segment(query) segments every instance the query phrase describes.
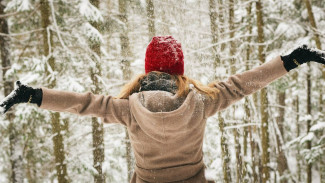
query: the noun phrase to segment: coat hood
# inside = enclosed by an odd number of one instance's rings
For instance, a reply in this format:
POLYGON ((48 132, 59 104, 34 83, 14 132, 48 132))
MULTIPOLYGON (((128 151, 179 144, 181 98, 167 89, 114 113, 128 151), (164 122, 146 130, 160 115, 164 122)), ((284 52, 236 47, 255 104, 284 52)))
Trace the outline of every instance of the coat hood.
POLYGON ((162 91, 144 91, 132 95, 129 99, 130 108, 134 117, 142 130, 157 141, 167 143, 168 139, 167 138, 175 139, 178 136, 184 136, 181 132, 188 129, 189 125, 195 126, 196 124, 188 124, 187 121, 191 121, 192 115, 190 115, 195 108, 193 104, 197 103, 194 96, 194 92, 192 91, 185 97, 178 97, 170 92, 162 91))

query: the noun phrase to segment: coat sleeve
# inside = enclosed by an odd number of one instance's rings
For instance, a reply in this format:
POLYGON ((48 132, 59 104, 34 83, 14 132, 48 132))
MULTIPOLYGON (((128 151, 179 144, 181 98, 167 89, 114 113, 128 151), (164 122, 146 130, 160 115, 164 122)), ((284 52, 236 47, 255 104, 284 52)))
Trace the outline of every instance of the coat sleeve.
POLYGON ((127 99, 116 99, 111 96, 97 95, 90 92, 85 93, 81 93, 62 91, 52 89, 44 88, 43 86, 42 90, 43 94, 42 101, 40 108, 59 112, 67 112, 83 116, 87 115, 89 116, 102 118, 104 122, 109 123, 120 123, 127 126, 130 122, 130 116, 129 103, 127 99))
POLYGON ((287 73, 284 67, 280 55, 270 61, 248 71, 238 74, 233 75, 228 78, 227 81, 219 82, 215 82, 214 87, 220 91, 217 95, 216 99, 207 99, 204 101, 205 109, 205 113, 206 117, 212 116, 217 112, 226 108, 235 102, 243 98, 244 96, 249 95, 266 86, 275 80, 281 77, 287 73))

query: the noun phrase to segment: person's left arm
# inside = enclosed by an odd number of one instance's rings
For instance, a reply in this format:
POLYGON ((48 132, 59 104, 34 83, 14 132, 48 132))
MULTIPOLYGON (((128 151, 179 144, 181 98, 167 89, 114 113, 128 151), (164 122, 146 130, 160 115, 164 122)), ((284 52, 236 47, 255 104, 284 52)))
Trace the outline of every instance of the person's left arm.
POLYGON ((44 88, 33 88, 29 86, 21 84, 18 80, 16 83, 17 88, 8 95, 0 104, 3 113, 6 113, 13 105, 21 103, 32 103, 37 104, 40 108, 60 112, 67 112, 72 113, 77 115, 86 116, 99 117, 104 119, 104 122, 115 123, 120 123, 124 125, 128 125, 130 121, 130 115, 129 104, 127 99, 116 99, 111 96, 107 95, 97 95, 90 92, 84 93, 80 93, 65 91, 61 91, 53 89, 44 88))
POLYGON ((129 103, 127 99, 116 99, 109 95, 100 95, 94 94, 90 92, 84 93, 80 93, 65 91, 61 91, 42 87, 42 100, 40 108, 60 112, 67 112, 83 116, 99 117, 104 119, 104 122, 113 123, 120 123, 126 126, 129 122, 129 103))

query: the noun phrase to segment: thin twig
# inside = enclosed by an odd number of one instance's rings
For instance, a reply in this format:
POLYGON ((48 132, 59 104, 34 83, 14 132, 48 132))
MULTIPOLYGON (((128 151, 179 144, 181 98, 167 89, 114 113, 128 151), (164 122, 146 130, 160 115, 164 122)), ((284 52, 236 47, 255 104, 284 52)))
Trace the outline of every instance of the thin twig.
POLYGON ((20 36, 33 33, 36 32, 42 31, 45 29, 41 28, 39 29, 37 29, 25 32, 19 33, 9 33, 11 34, 0 33, 0 36, 6 36, 11 37, 20 36))
POLYGON ((16 15, 20 13, 23 13, 21 12, 14 12, 12 13, 2 14, 1 13, 0 18, 6 18, 10 16, 16 15))

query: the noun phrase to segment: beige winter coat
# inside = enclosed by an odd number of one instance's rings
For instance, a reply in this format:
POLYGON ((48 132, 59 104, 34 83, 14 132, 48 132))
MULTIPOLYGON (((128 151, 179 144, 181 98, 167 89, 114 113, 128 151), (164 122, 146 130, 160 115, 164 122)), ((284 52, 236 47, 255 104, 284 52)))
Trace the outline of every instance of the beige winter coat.
POLYGON ((204 175, 204 167, 202 150, 204 131, 207 118, 224 109, 235 102, 252 93, 266 86, 271 82, 287 73, 280 58, 280 56, 266 63, 249 71, 231 76, 224 82, 216 82, 214 86, 220 90, 217 99, 213 100, 193 90, 183 99, 177 99, 173 94, 163 91, 146 91, 133 94, 127 99, 115 99, 111 96, 95 95, 89 92, 84 94, 42 88, 43 92, 43 99, 40 108, 62 112, 68 112, 80 115, 88 115, 101 118, 105 123, 119 123, 127 127, 136 161, 135 172, 131 182, 196 182, 206 182, 204 175))

